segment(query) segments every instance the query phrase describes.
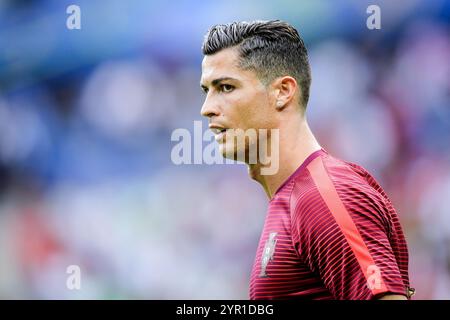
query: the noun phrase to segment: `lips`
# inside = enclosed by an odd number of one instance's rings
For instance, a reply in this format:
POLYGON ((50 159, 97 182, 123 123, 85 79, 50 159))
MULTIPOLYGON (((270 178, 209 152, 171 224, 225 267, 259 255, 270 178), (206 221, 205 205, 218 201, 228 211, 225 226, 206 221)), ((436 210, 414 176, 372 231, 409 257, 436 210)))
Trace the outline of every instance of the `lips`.
POLYGON ((226 133, 227 128, 225 128, 225 127, 213 124, 211 124, 210 123, 209 128, 215 135, 215 140, 219 142, 223 140, 226 133))
POLYGON ((216 135, 224 132, 227 130, 224 128, 220 128, 222 129, 216 128, 214 128, 210 130, 216 135))
POLYGON ((215 135, 215 140, 218 142, 223 142, 224 139, 226 134, 226 130, 222 131, 219 133, 215 135))

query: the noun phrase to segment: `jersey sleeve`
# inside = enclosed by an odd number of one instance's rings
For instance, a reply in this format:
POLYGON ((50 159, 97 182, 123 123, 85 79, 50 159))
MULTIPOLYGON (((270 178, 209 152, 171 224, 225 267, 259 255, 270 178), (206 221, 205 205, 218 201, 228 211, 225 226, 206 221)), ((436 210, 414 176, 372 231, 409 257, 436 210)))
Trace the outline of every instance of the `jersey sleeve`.
POLYGON ((392 249, 389 240, 389 224, 384 215, 382 202, 363 188, 350 184, 346 186, 339 185, 339 192, 320 161, 310 167, 311 174, 309 177, 311 186, 307 191, 294 188, 291 197, 291 204, 292 232, 294 245, 301 259, 308 265, 310 269, 320 277, 326 287, 336 299, 373 299, 388 293, 406 295, 406 290, 392 249))

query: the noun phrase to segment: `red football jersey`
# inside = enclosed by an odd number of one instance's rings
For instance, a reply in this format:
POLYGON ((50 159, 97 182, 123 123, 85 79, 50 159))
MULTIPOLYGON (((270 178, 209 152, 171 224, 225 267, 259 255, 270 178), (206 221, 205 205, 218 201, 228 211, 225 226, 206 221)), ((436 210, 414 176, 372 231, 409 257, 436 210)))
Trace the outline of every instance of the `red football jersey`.
POLYGON ((390 200, 375 179, 363 167, 334 158, 322 148, 310 155, 304 162, 281 186, 270 201, 265 223, 258 247, 250 281, 250 299, 278 299, 295 298, 318 299, 371 299, 385 293, 400 294, 409 296, 408 249, 397 214, 390 200))

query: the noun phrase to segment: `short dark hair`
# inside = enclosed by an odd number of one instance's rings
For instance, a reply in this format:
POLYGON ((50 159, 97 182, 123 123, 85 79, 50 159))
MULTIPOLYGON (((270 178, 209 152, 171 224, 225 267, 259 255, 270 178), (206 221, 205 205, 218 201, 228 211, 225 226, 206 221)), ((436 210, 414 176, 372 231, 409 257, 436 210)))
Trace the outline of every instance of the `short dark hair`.
POLYGON ((265 86, 278 77, 288 75, 295 78, 301 89, 302 100, 301 103, 305 109, 309 99, 309 93, 311 81, 311 72, 308 57, 307 50, 301 37, 296 29, 288 23, 279 20, 263 21, 259 20, 250 22, 245 21, 214 25, 207 33, 203 43, 202 50, 204 55, 210 55, 228 47, 238 46, 240 57, 239 66, 243 69, 250 69, 254 71, 265 86))

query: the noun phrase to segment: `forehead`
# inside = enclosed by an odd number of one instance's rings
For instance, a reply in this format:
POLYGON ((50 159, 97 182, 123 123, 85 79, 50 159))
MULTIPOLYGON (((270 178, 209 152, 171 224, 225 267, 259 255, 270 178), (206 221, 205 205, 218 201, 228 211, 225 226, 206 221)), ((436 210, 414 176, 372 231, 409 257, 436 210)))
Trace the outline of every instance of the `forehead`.
POLYGON ((206 85, 215 79, 226 77, 230 77, 239 80, 243 81, 248 80, 255 80, 256 76, 252 71, 239 68, 239 51, 235 48, 226 48, 214 54, 205 56, 202 62, 202 70, 201 83, 206 85))

